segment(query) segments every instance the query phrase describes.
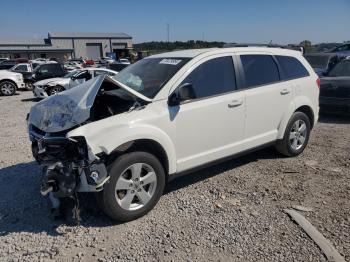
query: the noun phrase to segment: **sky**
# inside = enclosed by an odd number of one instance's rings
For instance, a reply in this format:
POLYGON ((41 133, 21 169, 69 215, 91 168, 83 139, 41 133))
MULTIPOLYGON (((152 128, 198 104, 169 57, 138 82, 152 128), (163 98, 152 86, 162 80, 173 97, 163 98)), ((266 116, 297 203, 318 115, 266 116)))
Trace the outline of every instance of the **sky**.
POLYGON ((298 43, 304 40, 309 40, 313 43, 328 42, 341 42, 350 40, 350 0, 215 0, 135 0, 131 1, 107 0, 2 0, 0 4, 1 15, 0 22, 0 38, 19 37, 29 37, 40 38, 47 37, 47 32, 123 32, 132 36, 134 43, 150 41, 167 41, 167 25, 169 23, 170 41, 202 40, 247 43, 274 43, 279 44, 298 43))

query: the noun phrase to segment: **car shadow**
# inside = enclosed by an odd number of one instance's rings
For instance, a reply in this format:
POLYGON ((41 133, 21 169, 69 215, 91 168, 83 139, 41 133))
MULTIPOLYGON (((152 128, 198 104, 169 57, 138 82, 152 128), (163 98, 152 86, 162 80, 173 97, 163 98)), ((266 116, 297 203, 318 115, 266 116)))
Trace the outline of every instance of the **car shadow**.
POLYGON ((319 115, 319 120, 317 121, 321 123, 334 124, 350 124, 350 114, 346 115, 345 114, 327 113, 324 112, 319 115))
MULTIPOLYGON (((50 212, 50 204, 48 198, 41 196, 40 191, 41 169, 39 165, 34 162, 22 163, 0 169, 0 190, 1 194, 0 203, 0 237, 16 232, 24 232, 39 233, 44 232, 49 235, 56 236, 61 234, 56 229, 61 225, 70 225, 67 220, 55 220, 50 212)), ((81 214, 82 219, 80 225, 84 227, 102 227, 116 225, 116 223, 103 214, 97 207, 97 203, 93 194, 81 194, 80 198, 81 214)))
POLYGON ((253 162, 263 159, 272 159, 279 158, 283 157, 272 147, 268 147, 263 149, 262 149, 248 153, 238 157, 233 157, 212 165, 199 169, 195 171, 183 174, 176 175, 168 184, 166 189, 164 193, 165 194, 181 189, 196 183, 207 179, 213 177, 222 173, 253 162))
POLYGON ((34 98, 31 98, 21 99, 22 102, 38 102, 42 99, 38 98, 32 97, 34 98))
MULTIPOLYGON (((1 194, 0 203, 0 237, 13 233, 22 232, 39 233, 44 232, 49 235, 56 236, 63 234, 57 230, 59 226, 77 226, 71 224, 66 220, 55 220, 50 213, 50 206, 48 198, 41 196, 40 191, 41 169, 39 165, 34 162, 22 163, 0 169, 0 190, 1 194)), ((169 183, 164 194, 175 191, 224 172, 260 159, 268 159, 280 157, 273 148, 266 148, 237 158, 225 161, 186 175, 176 178, 169 183)), ((106 227, 121 224, 111 220, 99 209, 94 194, 80 194, 79 199, 81 210, 81 219, 80 226, 85 227, 106 227)))

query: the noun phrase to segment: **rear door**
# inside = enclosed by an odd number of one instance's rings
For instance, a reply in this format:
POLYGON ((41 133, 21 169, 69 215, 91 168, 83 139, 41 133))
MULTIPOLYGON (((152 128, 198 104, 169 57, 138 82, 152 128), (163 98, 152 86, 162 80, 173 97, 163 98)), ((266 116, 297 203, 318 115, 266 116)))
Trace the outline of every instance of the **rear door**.
POLYGON ((243 82, 243 89, 245 89, 246 105, 246 117, 244 149, 247 149, 259 146, 272 141, 276 140, 279 126, 292 100, 293 94, 292 95, 293 87, 290 82, 282 82, 278 64, 274 57, 268 53, 247 53, 241 52, 239 56, 241 64, 241 71, 243 82))

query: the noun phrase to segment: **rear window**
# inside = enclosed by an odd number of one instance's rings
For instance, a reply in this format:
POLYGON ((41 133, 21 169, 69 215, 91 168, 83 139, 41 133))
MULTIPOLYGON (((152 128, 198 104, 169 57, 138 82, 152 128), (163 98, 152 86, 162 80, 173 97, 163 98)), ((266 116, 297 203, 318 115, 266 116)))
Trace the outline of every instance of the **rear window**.
POLYGON ((244 70, 246 87, 251 87, 273 83, 277 82, 280 80, 278 68, 272 56, 268 55, 242 55, 240 56, 244 70))
POLYGON ((306 69, 299 60, 293 57, 287 56, 275 56, 283 71, 282 80, 287 80, 305 77, 310 75, 306 69))

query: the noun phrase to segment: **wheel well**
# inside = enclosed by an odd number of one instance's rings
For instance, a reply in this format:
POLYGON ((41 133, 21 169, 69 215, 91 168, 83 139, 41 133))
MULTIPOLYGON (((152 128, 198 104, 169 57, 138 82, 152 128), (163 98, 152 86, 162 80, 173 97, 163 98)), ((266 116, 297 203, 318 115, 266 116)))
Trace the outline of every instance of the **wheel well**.
POLYGON ((311 128, 313 128, 314 124, 314 114, 312 109, 310 108, 312 107, 306 106, 302 106, 295 110, 297 111, 294 112, 302 112, 306 114, 309 118, 310 120, 311 128))
POLYGON ((112 159, 114 159, 119 155, 126 152, 139 151, 144 151, 153 154, 161 163, 164 169, 166 175, 168 175, 169 171, 169 165, 168 158, 166 152, 162 146, 157 142, 153 140, 149 139, 138 139, 140 140, 136 140, 125 143, 119 146, 115 149, 111 155, 112 156, 113 155, 112 159))
POLYGON ((0 84, 3 82, 10 82, 14 84, 17 90, 18 88, 17 84, 12 80, 10 79, 2 79, 4 80, 0 80, 0 84))

